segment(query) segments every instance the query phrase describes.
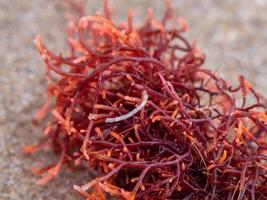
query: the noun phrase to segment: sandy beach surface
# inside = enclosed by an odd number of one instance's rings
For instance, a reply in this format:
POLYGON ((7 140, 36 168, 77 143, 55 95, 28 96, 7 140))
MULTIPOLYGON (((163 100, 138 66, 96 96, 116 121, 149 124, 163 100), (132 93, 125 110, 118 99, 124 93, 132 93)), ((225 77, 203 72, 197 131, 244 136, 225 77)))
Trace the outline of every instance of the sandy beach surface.
MULTIPOLYGON (((56 52, 66 52, 64 29, 66 24, 65 15, 71 12, 67 7, 61 7, 52 0, 0 0, 0 200, 55 200, 62 199, 71 200, 80 198, 72 189, 72 185, 85 183, 89 176, 88 172, 71 173, 66 170, 62 170, 58 177, 44 186, 35 185, 36 177, 30 173, 30 168, 52 162, 55 158, 52 154, 43 152, 32 156, 26 156, 21 153, 21 146, 36 143, 41 134, 42 129, 30 122, 36 110, 44 101, 43 93, 45 86, 43 64, 32 42, 36 34, 40 34, 48 47, 56 52)), ((235 77, 241 73, 261 91, 266 95, 267 85, 267 1, 263 0, 246 1, 242 0, 225 1, 221 0, 178 0, 173 2, 175 13, 179 16, 183 16, 189 23, 190 29, 186 36, 192 40, 197 40, 199 48, 207 55, 207 61, 205 67, 215 70, 231 82, 235 83, 235 77)), ((134 9, 137 16, 135 22, 139 23, 144 18, 147 8, 153 7, 157 19, 162 16, 163 1, 159 0, 152 1, 146 0, 111 0, 111 4, 114 9, 114 18, 118 21, 127 16, 127 9, 134 9)), ((86 7, 86 14, 92 14, 101 9, 101 1, 89 0, 86 7)))

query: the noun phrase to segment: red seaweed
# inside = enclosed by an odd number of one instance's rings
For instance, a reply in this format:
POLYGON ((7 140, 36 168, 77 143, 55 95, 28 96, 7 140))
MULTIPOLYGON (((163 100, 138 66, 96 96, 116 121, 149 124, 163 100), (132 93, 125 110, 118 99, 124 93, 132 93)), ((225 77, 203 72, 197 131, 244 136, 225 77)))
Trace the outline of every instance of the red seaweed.
POLYGON ((48 101, 36 116, 40 121, 47 115, 51 115, 50 120, 44 132, 44 139, 40 145, 24 148, 25 152, 31 153, 48 144, 60 158, 57 163, 36 171, 44 175, 37 183, 44 184, 57 175, 62 165, 68 164, 74 168, 84 166, 88 171, 96 170, 96 176, 83 185, 73 187, 86 199, 105 199, 114 196, 121 199, 227 199, 267 199, 267 104, 261 94, 257 93, 249 82, 240 75, 238 86, 234 87, 221 77, 210 70, 202 67, 205 59, 204 55, 194 44, 187 41, 183 34, 188 28, 185 20, 173 17, 171 6, 168 3, 162 21, 155 20, 150 9, 144 24, 136 28, 132 22, 133 12, 129 12, 127 23, 115 24, 111 17, 107 4, 105 4, 104 16, 84 16, 76 23, 70 21, 67 33, 70 50, 70 56, 56 55, 43 45, 40 37, 36 37, 35 44, 46 66, 47 93, 48 101))

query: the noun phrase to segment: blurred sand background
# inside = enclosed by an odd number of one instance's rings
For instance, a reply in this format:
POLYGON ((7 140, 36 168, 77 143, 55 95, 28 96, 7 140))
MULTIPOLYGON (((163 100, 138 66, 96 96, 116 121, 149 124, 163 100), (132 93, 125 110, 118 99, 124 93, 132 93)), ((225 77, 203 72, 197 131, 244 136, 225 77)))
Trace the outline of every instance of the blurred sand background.
MULTIPOLYGON (((70 9, 60 7, 51 0, 0 0, 0 200, 34 200, 81 199, 71 189, 73 184, 85 183, 89 175, 85 172, 72 174, 63 170, 58 177, 45 186, 39 187, 35 184, 36 178, 30 172, 30 167, 51 162, 54 158, 50 153, 42 153, 29 157, 22 155, 20 150, 23 145, 36 143, 41 133, 41 128, 30 123, 34 113, 44 100, 43 93, 45 86, 43 64, 33 44, 34 36, 39 33, 49 48, 57 52, 64 51, 65 47, 64 28, 66 20, 64 16, 70 9)), ((187 36, 190 40, 196 39, 200 48, 207 56, 206 67, 216 70, 225 77, 232 82, 239 73, 243 74, 251 82, 266 96, 267 86, 267 0, 261 0, 246 1, 242 0, 173 0, 174 9, 177 16, 184 16, 190 26, 190 30, 187 36)), ((136 22, 141 21, 149 7, 154 7, 157 18, 162 16, 163 1, 159 0, 110 0, 112 7, 117 7, 114 11, 115 19, 119 20, 126 17, 128 8, 134 9, 136 13, 136 22)), ((102 1, 87 0, 86 14, 94 14, 97 10, 101 10, 102 1)))

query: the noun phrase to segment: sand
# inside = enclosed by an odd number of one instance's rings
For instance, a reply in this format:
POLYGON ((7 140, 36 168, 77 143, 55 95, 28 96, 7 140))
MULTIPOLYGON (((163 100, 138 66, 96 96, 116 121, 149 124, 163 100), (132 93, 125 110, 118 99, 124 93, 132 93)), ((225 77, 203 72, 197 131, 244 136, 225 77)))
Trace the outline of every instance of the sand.
MULTIPOLYGON (((64 31, 65 21, 64 17, 70 10, 56 6, 54 1, 34 0, 0 0, 0 200, 26 200, 81 199, 71 189, 73 184, 85 183, 90 175, 86 172, 78 172, 74 174, 66 170, 62 170, 58 177, 45 186, 39 186, 35 185, 36 177, 30 173, 31 167, 51 162, 54 158, 53 154, 43 152, 33 156, 25 156, 20 152, 23 145, 36 143, 41 134, 41 128, 32 124, 31 120, 36 110, 44 100, 43 92, 45 87, 43 64, 33 44, 34 35, 40 34, 48 47, 57 52, 64 51, 65 47, 64 31)), ((219 0, 178 0, 174 2, 176 16, 184 16, 191 27, 187 37, 198 41, 198 45, 207 55, 206 67, 217 71, 231 82, 235 83, 235 77, 241 73, 262 92, 267 92, 267 83, 266 79, 267 71, 267 25, 267 1, 263 0, 246 1, 240 0, 225 1, 219 0)), ((137 1, 111 0, 113 6, 119 6, 114 12, 118 21, 126 16, 126 9, 131 8, 136 10, 136 24, 143 19, 147 8, 151 6, 155 8, 155 15, 159 18, 162 14, 162 0, 153 1, 143 0, 137 1)), ((90 0, 87 5, 87 14, 92 14, 101 9, 101 2, 90 0)))

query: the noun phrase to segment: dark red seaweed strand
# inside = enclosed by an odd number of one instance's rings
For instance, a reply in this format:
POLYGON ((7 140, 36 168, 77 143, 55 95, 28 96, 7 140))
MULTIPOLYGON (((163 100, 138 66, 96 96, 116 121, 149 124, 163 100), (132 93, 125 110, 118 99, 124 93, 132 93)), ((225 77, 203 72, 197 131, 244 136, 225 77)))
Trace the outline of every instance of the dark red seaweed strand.
POLYGON ((51 120, 45 130, 45 143, 39 146, 26 148, 25 152, 32 152, 51 141, 50 147, 61 156, 59 162, 38 172, 47 173, 38 183, 44 183, 57 175, 62 164, 67 163, 74 166, 86 166, 89 170, 96 169, 97 177, 80 186, 73 187, 87 199, 105 199, 107 194, 123 199, 230 199, 267 199, 267 121, 266 102, 241 75, 239 79, 239 86, 233 87, 222 78, 211 71, 200 66, 204 63, 204 55, 181 35, 188 29, 184 20, 179 19, 177 25, 171 11, 171 5, 167 6, 166 12, 161 22, 154 19, 151 12, 143 26, 135 27, 132 22, 132 12, 128 16, 128 24, 116 25, 111 19, 108 6, 105 5, 105 16, 89 16, 81 18, 78 23, 70 23, 68 37, 71 53, 69 57, 58 56, 47 49, 37 36, 35 43, 47 67, 48 101, 38 115, 39 120, 47 113, 52 113, 51 120))

